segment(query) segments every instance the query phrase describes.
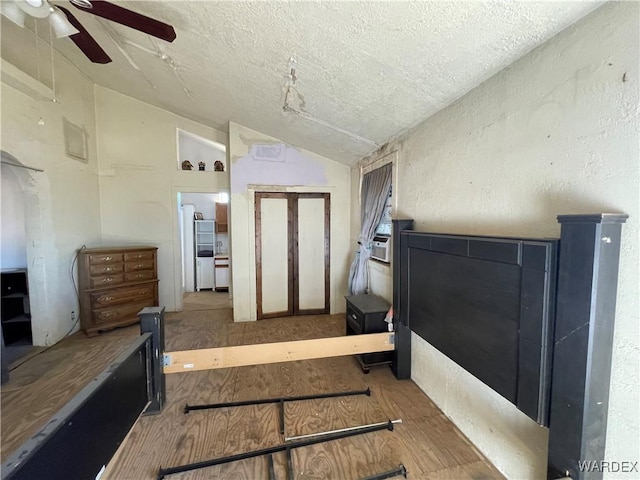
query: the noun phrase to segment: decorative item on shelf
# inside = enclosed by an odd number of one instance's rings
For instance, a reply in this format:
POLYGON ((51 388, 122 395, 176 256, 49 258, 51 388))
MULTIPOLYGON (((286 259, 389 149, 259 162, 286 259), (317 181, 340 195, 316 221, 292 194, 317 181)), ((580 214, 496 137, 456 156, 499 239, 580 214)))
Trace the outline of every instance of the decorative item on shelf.
POLYGON ((202 161, 198 163, 198 170, 201 171, 205 171, 205 166, 206 166, 205 162, 202 162, 202 161))
POLYGON ((203 220, 203 214, 200 212, 194 212, 194 220, 203 220))
POLYGON ((183 171, 184 170, 192 170, 193 166, 190 161, 186 160, 184 160, 181 165, 183 171))
POLYGON ((214 166, 214 171, 221 172, 225 171, 224 170, 224 165, 221 161, 217 160, 219 161, 215 161, 214 166))

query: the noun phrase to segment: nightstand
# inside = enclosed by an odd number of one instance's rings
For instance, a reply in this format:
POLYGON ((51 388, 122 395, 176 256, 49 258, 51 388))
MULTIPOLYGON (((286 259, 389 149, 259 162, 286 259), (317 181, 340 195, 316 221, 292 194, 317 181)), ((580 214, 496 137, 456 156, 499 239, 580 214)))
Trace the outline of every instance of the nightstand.
MULTIPOLYGON (((374 333, 384 332, 388 332, 388 325, 384 320, 389 309, 390 305, 387 301, 375 295, 367 294, 360 295, 346 296, 346 334, 350 335, 374 333)), ((392 358, 392 352, 378 352, 362 354, 356 356, 364 373, 369 373, 370 366, 386 365, 391 364, 392 358)))

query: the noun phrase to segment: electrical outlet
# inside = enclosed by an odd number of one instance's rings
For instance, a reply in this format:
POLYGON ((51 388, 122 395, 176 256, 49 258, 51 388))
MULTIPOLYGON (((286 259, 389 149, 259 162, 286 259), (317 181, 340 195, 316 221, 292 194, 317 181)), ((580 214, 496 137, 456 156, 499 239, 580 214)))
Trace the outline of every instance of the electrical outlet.
POLYGON ((72 310, 71 313, 71 321, 74 322, 76 321, 76 314, 75 310, 72 310))

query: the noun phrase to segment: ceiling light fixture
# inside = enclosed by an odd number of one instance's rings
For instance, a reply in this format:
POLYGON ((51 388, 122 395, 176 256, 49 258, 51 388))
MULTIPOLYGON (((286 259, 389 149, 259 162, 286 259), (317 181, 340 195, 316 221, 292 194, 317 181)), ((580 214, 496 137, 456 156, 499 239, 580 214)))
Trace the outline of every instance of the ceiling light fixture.
POLYGON ((0 13, 7 18, 19 26, 24 28, 25 24, 24 23, 26 16, 24 10, 20 9, 16 3, 4 1, 0 1, 0 13))
POLYGON ((57 38, 63 38, 80 33, 79 30, 72 25, 64 14, 56 7, 48 3, 48 0, 17 0, 13 1, 3 0, 0 3, 0 13, 24 29, 26 15, 28 14, 36 19, 43 19, 48 17, 50 24, 54 31, 57 38))
POLYGON ((54 31, 56 36, 58 39, 70 36, 75 34, 80 33, 78 29, 73 26, 62 12, 55 7, 51 7, 51 12, 49 18, 50 24, 54 31))
POLYGON ((15 2, 19 8, 23 10, 26 13, 36 18, 46 18, 50 13, 50 6, 46 0, 15 0, 15 2))

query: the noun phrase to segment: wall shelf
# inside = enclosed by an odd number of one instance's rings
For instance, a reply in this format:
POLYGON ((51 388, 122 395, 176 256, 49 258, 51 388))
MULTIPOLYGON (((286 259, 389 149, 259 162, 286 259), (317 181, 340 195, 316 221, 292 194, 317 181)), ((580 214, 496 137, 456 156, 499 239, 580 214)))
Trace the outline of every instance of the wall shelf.
POLYGON ((5 345, 32 345, 31 319, 28 289, 27 269, 13 269, 1 272, 1 293, 0 297, 1 305, 1 314, 2 329, 5 345))

